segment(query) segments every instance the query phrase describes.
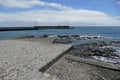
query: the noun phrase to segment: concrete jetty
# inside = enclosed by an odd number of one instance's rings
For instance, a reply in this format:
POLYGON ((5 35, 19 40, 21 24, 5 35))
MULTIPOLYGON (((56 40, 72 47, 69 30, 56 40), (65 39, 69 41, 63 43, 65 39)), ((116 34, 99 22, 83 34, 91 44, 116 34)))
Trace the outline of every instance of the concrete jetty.
POLYGON ((35 26, 31 27, 0 27, 0 31, 11 31, 24 30, 34 30, 47 29, 72 29, 74 27, 66 26, 35 26))
POLYGON ((44 66, 50 62, 54 59, 61 55, 62 53, 71 47, 71 45, 59 44, 52 44, 51 42, 52 40, 47 38, 45 39, 40 39, 36 41, 36 39, 23 39, 7 40, 1 40, 0 43, 0 80, 50 80, 49 75, 41 73, 39 70, 40 68, 44 66))

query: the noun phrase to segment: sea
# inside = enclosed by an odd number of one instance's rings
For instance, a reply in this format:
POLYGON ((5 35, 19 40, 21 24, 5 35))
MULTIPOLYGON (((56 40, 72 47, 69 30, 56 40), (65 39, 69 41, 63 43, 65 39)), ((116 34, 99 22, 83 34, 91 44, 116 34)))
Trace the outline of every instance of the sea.
POLYGON ((104 27, 97 27, 93 26, 95 27, 74 27, 74 29, 53 29, 39 30, 30 30, 16 31, 0 31, 0 40, 5 39, 13 38, 18 37, 29 35, 33 35, 38 36, 45 34, 50 35, 78 35, 85 36, 83 35, 94 36, 98 36, 98 35, 102 36, 106 38, 113 39, 120 39, 120 27, 110 27, 112 26, 108 27, 110 26, 104 27))

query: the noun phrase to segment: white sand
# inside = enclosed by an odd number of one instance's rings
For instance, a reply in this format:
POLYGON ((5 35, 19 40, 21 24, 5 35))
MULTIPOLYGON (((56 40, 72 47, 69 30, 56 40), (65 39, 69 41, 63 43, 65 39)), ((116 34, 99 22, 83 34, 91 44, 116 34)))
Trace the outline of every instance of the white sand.
POLYGON ((0 42, 0 80, 43 80, 44 76, 41 76, 44 74, 41 74, 38 70, 43 66, 53 59, 55 58, 67 49, 71 47, 71 45, 57 44, 51 44, 48 40, 48 42, 45 40, 39 41, 39 42, 23 40, 3 40, 1 41, 0 42))

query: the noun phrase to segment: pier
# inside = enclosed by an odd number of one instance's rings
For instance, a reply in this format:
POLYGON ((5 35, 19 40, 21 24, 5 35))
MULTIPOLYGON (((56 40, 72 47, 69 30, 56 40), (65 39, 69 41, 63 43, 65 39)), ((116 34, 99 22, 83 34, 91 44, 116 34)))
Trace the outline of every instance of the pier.
POLYGON ((35 26, 31 27, 0 27, 0 31, 10 31, 23 30, 34 30, 47 29, 71 29, 73 27, 67 26, 35 26))

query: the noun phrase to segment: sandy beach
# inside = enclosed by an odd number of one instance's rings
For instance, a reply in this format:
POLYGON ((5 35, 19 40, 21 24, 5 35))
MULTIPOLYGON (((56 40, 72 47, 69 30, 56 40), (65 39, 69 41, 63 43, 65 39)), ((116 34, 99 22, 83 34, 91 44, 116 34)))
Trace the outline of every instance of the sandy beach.
POLYGON ((40 68, 44 66, 55 58, 62 54, 64 51, 71 47, 71 45, 57 44, 52 44, 52 42, 50 42, 54 39, 47 39, 49 38, 41 39, 29 39, 25 38, 27 39, 20 39, 2 40, 0 42, 0 80, 39 80, 37 79, 42 80, 48 79, 47 78, 43 76, 43 75, 39 70, 40 68))

